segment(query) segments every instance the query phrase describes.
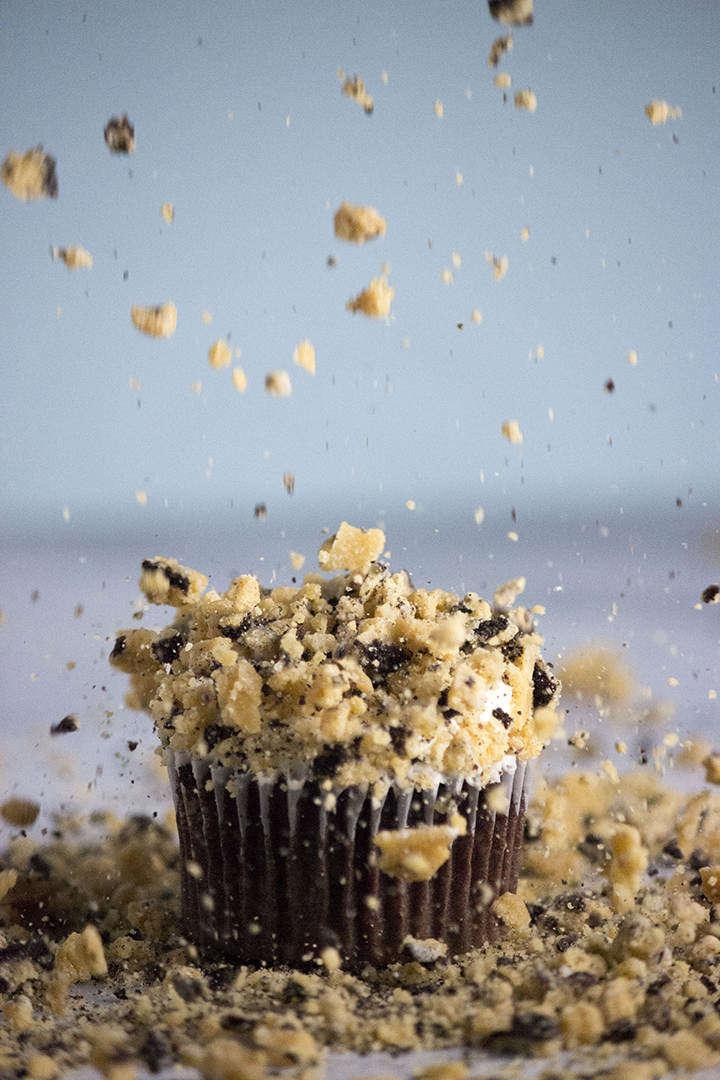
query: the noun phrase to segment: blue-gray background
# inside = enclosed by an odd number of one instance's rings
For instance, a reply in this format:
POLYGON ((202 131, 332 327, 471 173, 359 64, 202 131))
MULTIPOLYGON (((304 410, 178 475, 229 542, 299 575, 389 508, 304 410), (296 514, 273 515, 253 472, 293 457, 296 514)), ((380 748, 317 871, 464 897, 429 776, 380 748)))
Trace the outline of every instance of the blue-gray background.
POLYGON ((717 87, 720 4, 539 2, 534 25, 514 30, 514 48, 498 65, 514 80, 505 103, 486 61, 493 39, 504 32, 480 2, 45 3, 11 0, 0 7, 0 157, 41 143, 58 161, 59 199, 23 204, 2 189, 2 334, 3 664, 1 788, 72 800, 89 784, 105 795, 140 777, 140 757, 124 754, 129 737, 153 748, 146 721, 122 710, 123 679, 108 672, 106 657, 115 631, 131 620, 140 559, 169 554, 206 573, 223 590, 232 574, 256 571, 266 585, 292 579, 291 549, 313 558, 326 527, 385 524, 393 568, 408 567, 417 583, 487 593, 509 576, 527 575, 526 599, 548 608, 542 623, 551 659, 593 639, 614 644, 654 696, 674 701, 673 730, 712 733, 718 717, 718 608, 695 609, 703 588, 718 577, 719 319, 718 244, 720 152, 717 87), (386 237, 357 248, 334 239, 332 215, 343 200, 374 206, 388 221, 386 237), (389 321, 367 320, 344 307, 388 263, 395 293, 389 321), (130 307, 170 302, 178 306, 178 330, 168 341, 145 338, 130 323, 130 307), (220 337, 239 350, 249 386, 242 396, 207 360, 208 348, 220 337), (109 155, 102 132, 109 118, 127 111, 138 148, 131 157, 109 155), (341 92, 337 69, 363 78, 376 103, 371 117, 341 92), (47 250, 77 243, 93 253, 93 270, 70 273, 47 250), (643 110, 654 97, 682 108, 682 117, 653 128, 643 110), (287 368, 294 392, 283 400, 264 393, 265 374, 287 368), (314 377, 292 364, 293 349, 309 337, 318 353, 314 377), (82 718, 78 735, 50 741, 49 726, 71 711, 82 718), (538 96, 535 115, 514 108, 513 93, 527 86, 538 96), (512 446, 500 433, 508 419, 518 420, 525 442, 512 446), (510 260, 506 278, 495 282, 486 251, 510 260), (72 776, 58 777, 58 756, 72 758, 72 776), (171 226, 160 217, 164 201, 176 207, 171 226), (284 490, 283 473, 295 474, 294 495, 284 490))

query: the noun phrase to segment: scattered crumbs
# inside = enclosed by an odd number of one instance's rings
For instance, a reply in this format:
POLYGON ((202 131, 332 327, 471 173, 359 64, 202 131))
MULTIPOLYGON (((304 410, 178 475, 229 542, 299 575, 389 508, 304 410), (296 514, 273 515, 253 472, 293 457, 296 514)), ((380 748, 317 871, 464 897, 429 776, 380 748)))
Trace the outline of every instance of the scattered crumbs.
POLYGON ((679 683, 677 679, 673 677, 669 677, 667 680, 667 685, 671 687, 674 687, 679 685, 679 683))
POLYGON ((354 205, 344 201, 334 215, 334 232, 336 237, 351 243, 362 244, 368 240, 385 234, 387 226, 385 220, 374 208, 354 205))
POLYGON ((461 186, 463 182, 463 175, 461 172, 457 171, 456 172, 455 182, 456 186, 461 186))
POLYGON ((18 828, 28 827, 34 824, 40 811, 40 805, 33 800, 19 797, 11 797, 0 804, 0 816, 5 823, 18 828))
POLYGON ((298 365, 311 374, 315 374, 316 364, 315 350, 311 341, 305 340, 300 343, 295 350, 293 356, 294 363, 298 365))
POLYGON ((453 253, 452 258, 453 264, 455 268, 461 268, 461 257, 459 253, 453 253))
POLYGON ((668 119, 679 119, 682 115, 682 110, 678 107, 670 107, 666 101, 654 100, 646 106, 644 111, 651 123, 655 126, 666 123, 668 119))
POLYGON ((617 753, 622 754, 627 754, 627 744, 623 741, 616 741, 614 745, 615 745, 615 749, 617 753))
POLYGON ((530 232, 528 227, 524 227, 521 232, 521 241, 526 242, 529 238, 530 232))
POLYGON ((506 256, 498 257, 489 252, 485 253, 486 262, 493 266, 494 276, 495 280, 498 281, 502 279, 508 271, 509 261, 506 256))
POLYGON ((485 517, 485 510, 481 507, 477 507, 474 513, 474 519, 477 525, 481 525, 485 517))
POLYGON ((507 533, 508 539, 514 542, 519 542, 519 534, 514 531, 510 531, 507 533))
POLYGON ((445 285, 449 285, 453 284, 453 274, 451 270, 446 268, 441 271, 441 279, 445 285))
POLYGON ((381 74, 381 81, 385 84, 389 83, 388 82, 388 75, 387 71, 383 71, 381 74))
POLYGON ((364 82, 360 77, 356 75, 352 79, 348 77, 345 81, 342 87, 342 93, 350 97, 362 106, 366 114, 372 114, 374 106, 373 97, 367 93, 364 82))
POLYGON ((515 94, 514 101, 516 107, 527 111, 531 113, 535 112, 537 108, 537 101, 535 93, 529 89, 523 89, 515 94))
POLYGON ((638 356, 636 350, 632 350, 628 352, 627 357, 628 362, 632 365, 637 365, 638 360, 638 356))
POLYGON ((285 472, 283 475, 283 484, 285 488, 289 495, 292 495, 294 493, 295 483, 295 474, 291 472, 285 472))
POLYGON ((0 169, 0 178, 16 198, 22 201, 36 200, 44 197, 57 198, 58 188, 55 158, 43 152, 43 146, 39 145, 23 154, 10 150, 0 169))
POLYGON ((416 509, 416 505, 414 501, 415 500, 407 500, 405 504, 407 509, 411 511, 413 511, 416 509))
POLYGON ((438 119, 442 119, 444 114, 443 104, 440 100, 436 100, 433 106, 433 109, 438 119))
POLYGON ((715 604, 720 603, 720 585, 716 584, 711 584, 704 589, 701 595, 701 602, 704 604, 715 604))
POLYGON ((247 378, 242 367, 237 366, 233 368, 232 379, 233 384, 239 393, 244 393, 247 386, 247 378))
POLYGON ((136 490, 136 499, 139 504, 143 506, 147 504, 147 493, 143 490, 136 490))
POLYGON ((492 17, 504 25, 529 25, 533 23, 533 0, 489 0, 489 8, 492 17))
POLYGON ((266 392, 274 396, 285 397, 290 396, 292 391, 291 382, 287 371, 283 370, 277 370, 269 373, 265 378, 265 386, 266 392))
POLYGON ((513 46, 513 40, 511 35, 499 37, 494 41, 488 58, 488 66, 493 67, 497 65, 501 57, 504 53, 512 50, 513 46))
POLYGON ((587 730, 581 729, 577 729, 567 740, 569 745, 579 750, 585 750, 590 739, 590 734, 587 730))
POLYGON ((139 305, 134 305, 131 310, 131 318, 134 326, 139 330, 149 336, 156 337, 170 337, 175 331, 177 324, 177 309, 174 303, 168 303, 152 308, 146 308, 139 305))
POLYGON ((306 559, 305 555, 298 553, 294 551, 290 551, 290 560, 292 565, 295 570, 300 570, 305 563, 306 559))
POLYGON ((388 286, 387 279, 385 275, 372 279, 369 286, 358 294, 355 298, 348 301, 346 305, 346 310, 355 313, 359 311, 369 317, 378 318, 385 318, 389 315, 391 303, 395 293, 394 288, 388 286))
POLYGON ((502 424, 502 435, 508 439, 511 443, 518 444, 523 444, 523 436, 517 421, 511 420, 512 421, 507 421, 502 424))
POLYGON ((230 365, 232 358, 231 350, 224 340, 220 339, 210 347, 208 354, 209 363, 216 371, 230 365))
POLYGON ((129 154, 135 152, 136 144, 133 126, 128 119, 127 114, 124 114, 120 117, 112 117, 104 129, 104 137, 109 150, 113 153, 129 154))
POLYGON ((267 509, 265 503, 257 503, 254 508, 254 518, 261 520, 265 520, 267 517, 267 509))
POLYGON ((171 201, 162 204, 161 209, 161 213, 164 220, 167 224, 171 224, 174 219, 174 207, 171 201))
POLYGON ((63 261, 69 270, 73 270, 81 268, 92 269, 93 262, 93 258, 91 254, 80 246, 71 246, 66 248, 51 247, 50 250, 51 259, 63 261))
POLYGON ((479 309, 476 308, 471 311, 471 321, 474 323, 479 325, 482 321, 482 315, 479 309))
POLYGON ((204 324, 209 325, 212 323, 212 314, 207 310, 203 310, 202 315, 202 320, 204 324))
POLYGON ((536 351, 536 360, 543 360, 545 357, 544 347, 542 344, 538 344, 536 351))
POLYGON ((496 87, 504 90, 509 89, 512 83, 511 75, 506 72, 500 72, 494 77, 493 82, 496 87))

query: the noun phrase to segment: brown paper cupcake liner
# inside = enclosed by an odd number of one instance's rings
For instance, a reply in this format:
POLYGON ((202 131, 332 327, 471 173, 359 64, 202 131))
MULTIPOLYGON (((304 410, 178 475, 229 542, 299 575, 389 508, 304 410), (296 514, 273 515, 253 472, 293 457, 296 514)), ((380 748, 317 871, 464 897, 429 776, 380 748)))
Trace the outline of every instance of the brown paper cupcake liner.
POLYGON ((405 937, 444 941, 449 955, 460 954, 498 937, 499 925, 489 909, 497 895, 516 889, 531 764, 507 758, 499 784, 481 789, 460 778, 448 780, 425 792, 390 786, 381 800, 368 793, 366 784, 343 789, 328 803, 328 791, 315 779, 256 775, 167 751, 182 858, 182 908, 186 934, 204 953, 250 965, 313 966, 324 948, 336 947, 347 967, 384 966, 401 958, 405 937), (467 832, 453 841, 450 856, 429 881, 408 882, 387 875, 377 868, 375 838, 380 830, 442 824, 448 820, 449 804, 466 819, 467 832), (500 785, 507 798, 507 813, 491 811, 487 795, 500 785))

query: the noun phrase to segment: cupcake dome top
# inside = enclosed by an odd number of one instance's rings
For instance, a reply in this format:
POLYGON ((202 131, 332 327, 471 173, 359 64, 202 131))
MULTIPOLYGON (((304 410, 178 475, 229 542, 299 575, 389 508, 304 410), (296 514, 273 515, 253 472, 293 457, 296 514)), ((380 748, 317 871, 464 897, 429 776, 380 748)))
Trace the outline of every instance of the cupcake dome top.
POLYGON ((144 560, 139 584, 149 602, 176 607, 176 619, 163 630, 135 629, 119 632, 109 662, 132 677, 128 703, 151 714, 163 744, 201 759, 209 758, 262 775, 313 776, 335 791, 353 784, 394 782, 407 787, 430 788, 445 776, 461 776, 481 786, 496 780, 506 757, 536 758, 553 731, 559 685, 540 655, 541 642, 528 609, 510 605, 525 583, 521 580, 496 591, 493 606, 471 592, 462 598, 440 589, 415 589, 406 571, 392 574, 378 559, 386 543, 380 529, 362 531, 344 523, 318 552, 322 571, 344 571, 328 579, 321 574, 306 573, 302 585, 263 589, 253 575, 236 578, 223 595, 207 588, 208 578, 167 558, 144 560))

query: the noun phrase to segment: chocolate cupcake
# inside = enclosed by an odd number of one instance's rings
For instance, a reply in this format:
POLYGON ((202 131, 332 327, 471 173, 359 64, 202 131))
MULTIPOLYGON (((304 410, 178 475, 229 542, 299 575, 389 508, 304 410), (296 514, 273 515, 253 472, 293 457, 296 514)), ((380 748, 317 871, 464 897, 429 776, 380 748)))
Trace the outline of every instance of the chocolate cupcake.
POLYGON ((118 634, 110 663, 133 676, 129 704, 147 710, 155 722, 172 783, 182 857, 182 898, 186 933, 202 950, 244 963, 302 966, 315 962, 324 949, 334 947, 348 966, 385 965, 399 959, 407 944, 456 955, 494 938, 499 928, 489 909, 498 895, 516 889, 530 768, 552 732, 559 685, 542 659, 531 612, 511 604, 524 585, 522 579, 497 590, 493 607, 471 592, 463 598, 441 590, 415 589, 406 572, 393 574, 378 560, 386 541, 380 529, 363 531, 344 524, 319 550, 320 568, 338 575, 306 574, 302 586, 263 589, 251 575, 234 580, 224 595, 206 590, 207 578, 163 557, 144 562, 140 585, 149 601, 177 607, 176 620, 161 633, 138 628, 118 634))

